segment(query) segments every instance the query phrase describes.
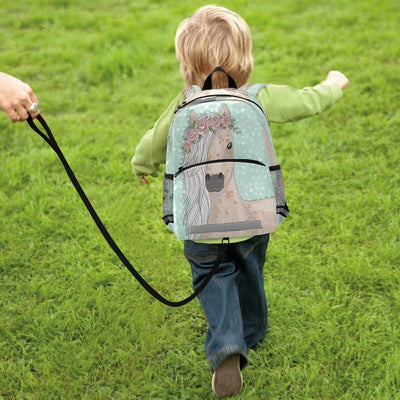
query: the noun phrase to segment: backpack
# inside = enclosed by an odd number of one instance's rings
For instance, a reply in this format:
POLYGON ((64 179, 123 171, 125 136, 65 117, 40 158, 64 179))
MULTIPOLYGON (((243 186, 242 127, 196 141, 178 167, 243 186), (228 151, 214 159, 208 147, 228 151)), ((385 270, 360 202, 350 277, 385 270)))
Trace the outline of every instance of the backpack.
POLYGON ((286 203, 283 179, 280 166, 277 161, 266 113, 256 98, 257 94, 266 84, 251 85, 247 84, 238 89, 232 78, 219 67, 214 71, 223 71, 228 77, 229 89, 211 89, 211 74, 207 79, 202 90, 195 85, 182 89, 186 100, 176 109, 168 134, 166 161, 166 170, 163 182, 163 220, 175 233, 180 240, 226 239, 232 237, 247 237, 273 232, 288 214, 289 210, 286 203))

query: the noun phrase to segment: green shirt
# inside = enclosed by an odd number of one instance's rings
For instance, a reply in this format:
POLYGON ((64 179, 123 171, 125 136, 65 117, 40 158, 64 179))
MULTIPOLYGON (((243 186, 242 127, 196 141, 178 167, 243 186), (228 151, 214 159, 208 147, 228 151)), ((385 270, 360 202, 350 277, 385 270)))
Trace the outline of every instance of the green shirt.
MULTIPOLYGON (((258 93, 257 98, 264 109, 270 123, 284 123, 298 120, 312 116, 321 113, 335 104, 342 96, 342 92, 338 84, 334 82, 327 82, 311 87, 307 87, 299 90, 285 85, 275 85, 271 84, 266 86, 258 93)), ((154 125, 142 138, 132 159, 132 164, 133 170, 137 176, 149 175, 157 176, 160 164, 165 164, 168 132, 176 109, 184 100, 184 95, 182 91, 175 98, 154 125)), ((236 241, 245 239, 238 237, 236 241)), ((212 243, 216 241, 208 241, 206 243, 212 243)), ((216 242, 221 243, 220 238, 216 242)))

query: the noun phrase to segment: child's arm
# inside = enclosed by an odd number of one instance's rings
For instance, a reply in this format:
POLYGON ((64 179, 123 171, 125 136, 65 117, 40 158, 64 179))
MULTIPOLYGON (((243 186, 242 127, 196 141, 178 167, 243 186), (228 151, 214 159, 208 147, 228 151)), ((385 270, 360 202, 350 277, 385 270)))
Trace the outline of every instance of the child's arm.
POLYGON ((134 173, 140 178, 141 178, 143 183, 148 183, 144 176, 148 175, 157 176, 158 174, 160 164, 165 163, 168 132, 174 113, 179 104, 185 99, 182 91, 171 103, 164 113, 162 115, 156 122, 153 128, 148 131, 142 138, 136 149, 135 154, 131 162, 134 173))
POLYGON ((313 87, 307 87, 299 90, 285 85, 268 85, 261 90, 257 96, 258 99, 266 111, 269 121, 276 123, 284 123, 298 120, 309 117, 313 115, 321 113, 332 106, 342 98, 342 89, 348 85, 348 81, 344 74, 337 71, 331 71, 324 82, 313 87))

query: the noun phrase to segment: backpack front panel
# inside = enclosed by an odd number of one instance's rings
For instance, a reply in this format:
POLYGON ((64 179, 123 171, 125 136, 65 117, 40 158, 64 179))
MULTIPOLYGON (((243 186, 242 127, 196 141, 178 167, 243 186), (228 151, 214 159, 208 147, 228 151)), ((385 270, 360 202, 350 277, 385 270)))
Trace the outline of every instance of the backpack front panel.
POLYGON ((200 102, 181 109, 176 113, 169 132, 167 151, 166 178, 164 182, 164 215, 173 215, 168 224, 175 232, 180 240, 252 236, 274 231, 278 223, 274 187, 269 167, 275 157, 273 149, 268 151, 269 129, 267 120, 258 107, 247 102, 227 98, 219 101, 200 102))

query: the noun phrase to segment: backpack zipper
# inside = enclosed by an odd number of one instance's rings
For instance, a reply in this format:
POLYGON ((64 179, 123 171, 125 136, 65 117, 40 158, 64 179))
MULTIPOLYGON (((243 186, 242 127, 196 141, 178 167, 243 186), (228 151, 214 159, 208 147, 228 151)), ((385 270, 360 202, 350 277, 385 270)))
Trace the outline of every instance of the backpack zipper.
POLYGON ((256 102, 255 101, 248 98, 230 94, 221 94, 215 95, 217 94, 213 95, 207 95, 200 97, 198 97, 194 99, 189 101, 185 101, 177 107, 177 108, 174 113, 175 114, 182 109, 191 104, 201 103, 208 102, 218 101, 221 97, 226 98, 232 98, 236 100, 233 101, 237 101, 236 99, 237 99, 251 103, 257 106, 262 112, 266 117, 266 114, 264 110, 261 106, 261 105, 256 102))
POLYGON ((265 164, 260 161, 256 160, 248 159, 217 159, 219 160, 214 160, 206 161, 198 163, 180 167, 176 173, 172 176, 175 178, 180 174, 186 170, 192 168, 209 164, 228 162, 238 162, 254 164, 265 167, 265 164))

